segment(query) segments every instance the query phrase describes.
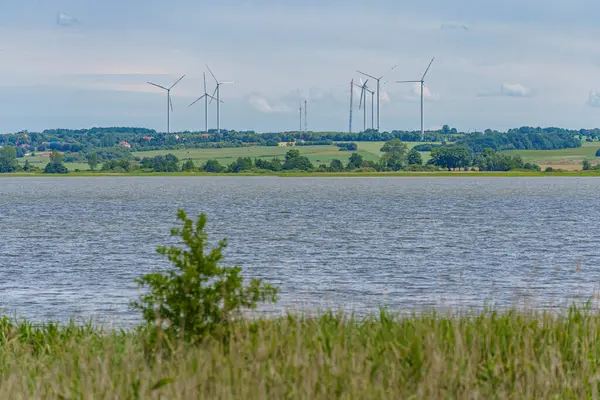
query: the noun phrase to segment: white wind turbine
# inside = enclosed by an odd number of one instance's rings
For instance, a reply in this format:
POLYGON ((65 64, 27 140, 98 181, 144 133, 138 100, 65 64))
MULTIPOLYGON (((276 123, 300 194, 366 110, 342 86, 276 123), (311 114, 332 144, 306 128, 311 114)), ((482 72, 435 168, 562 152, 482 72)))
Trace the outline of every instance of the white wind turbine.
POLYGON ((361 85, 356 84, 354 85, 361 89, 361 93, 359 105, 359 110, 363 107, 363 114, 364 112, 363 121, 364 125, 363 132, 365 132, 367 128, 367 116, 366 101, 367 103, 366 95, 366 91, 368 91, 367 86, 368 78, 367 80, 363 82, 361 78, 359 78, 361 83, 361 85))
POLYGON ((429 64, 422 77, 420 80, 397 81, 395 83, 420 83, 421 110, 421 141, 425 140, 424 139, 424 96, 425 78, 435 58, 434 56, 429 64))
POLYGON ((212 97, 213 99, 216 92, 217 110, 217 133, 220 134, 220 86, 225 84, 229 84, 240 83, 236 81, 222 82, 217 79, 207 64, 206 66, 207 68, 214 79, 216 83, 216 87, 211 98, 210 102, 212 102, 212 97))
POLYGON ((174 86, 178 84, 185 76, 185 74, 179 78, 175 83, 168 88, 148 81, 147 83, 151 85, 155 86, 166 91, 167 91, 167 134, 171 133, 170 132, 170 114, 173 110, 173 108, 171 100, 170 93, 174 86))
MULTIPOLYGON (((208 133, 208 101, 209 97, 212 100, 216 100, 214 97, 207 92, 206 78, 205 73, 203 73, 204 83, 204 93, 187 107, 190 107, 202 99, 204 99, 205 111, 205 132, 208 133)), ((223 103, 223 100, 218 102, 223 103)))

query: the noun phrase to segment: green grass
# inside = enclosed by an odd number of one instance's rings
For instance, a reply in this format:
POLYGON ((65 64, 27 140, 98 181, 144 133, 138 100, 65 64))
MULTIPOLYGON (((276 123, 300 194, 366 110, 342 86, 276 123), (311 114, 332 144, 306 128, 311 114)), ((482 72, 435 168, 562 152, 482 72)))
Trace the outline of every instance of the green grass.
POLYGON ((532 399, 559 398, 596 398, 600 389, 600 313, 573 308, 562 315, 522 311, 490 312, 474 315, 423 314, 403 317, 386 313, 362 319, 347 315, 327 313, 312 317, 291 315, 268 319, 242 320, 234 324, 226 349, 221 341, 209 340, 193 348, 177 342, 162 342, 157 352, 146 351, 147 335, 141 330, 126 332, 103 332, 91 326, 55 325, 34 326, 25 322, 16 324, 6 319, 0 321, 0 399, 20 398, 69 399, 81 398, 158 399, 192 398, 229 399, 421 399, 527 398, 532 399))
POLYGON ((505 154, 515 155, 519 155, 527 162, 535 162, 544 168, 550 166, 554 168, 575 169, 581 169, 582 162, 586 159, 595 164, 600 161, 595 155, 597 150, 600 149, 600 142, 584 142, 581 148, 553 150, 516 150, 506 151, 505 154))

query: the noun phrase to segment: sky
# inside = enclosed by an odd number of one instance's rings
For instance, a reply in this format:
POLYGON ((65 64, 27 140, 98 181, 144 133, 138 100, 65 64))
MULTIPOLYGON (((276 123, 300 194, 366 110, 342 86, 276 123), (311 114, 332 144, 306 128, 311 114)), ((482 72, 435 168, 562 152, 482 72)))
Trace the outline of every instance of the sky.
MULTIPOLYGON (((240 82, 221 86, 221 128, 265 132, 298 130, 300 101, 308 101, 307 129, 315 131, 348 131, 350 79, 360 83, 358 69, 375 76, 382 76, 380 96, 381 130, 418 130, 420 125, 419 84, 401 83, 396 80, 419 80, 432 57, 436 57, 425 80, 425 129, 439 129, 444 123, 463 131, 491 129, 503 130, 524 125, 575 128, 600 127, 600 49, 598 45, 600 2, 595 0, 356 0, 161 0, 0 0, 0 132, 37 131, 49 128, 88 128, 96 126, 140 126, 166 131, 166 92, 147 84, 147 80, 168 87, 183 74, 187 75, 172 91, 171 131, 204 129, 204 103, 187 106, 203 93, 203 74, 208 64, 219 80, 240 82)), ((353 131, 363 130, 363 111, 358 109, 360 90, 355 89, 353 131)), ((216 110, 214 101, 209 107, 209 128, 216 128, 216 110)), ((214 91, 215 81, 207 74, 208 92, 214 91)), ((366 82, 371 91, 377 88, 373 79, 366 82)), ((366 110, 371 111, 370 94, 366 110)))

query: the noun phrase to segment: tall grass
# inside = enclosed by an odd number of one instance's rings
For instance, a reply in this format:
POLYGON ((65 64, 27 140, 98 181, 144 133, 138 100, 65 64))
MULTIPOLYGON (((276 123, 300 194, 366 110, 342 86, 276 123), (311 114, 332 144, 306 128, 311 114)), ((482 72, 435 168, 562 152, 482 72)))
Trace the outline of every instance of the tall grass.
POLYGON ((127 332, 103 332, 91 326, 49 324, 37 327, 26 322, 16 323, 6 318, 0 320, 0 399, 96 398, 127 399, 146 398, 275 399, 284 398, 329 399, 333 398, 380 399, 440 398, 598 398, 600 364, 600 315, 592 311, 575 307, 562 314, 513 311, 499 313, 488 311, 475 315, 457 315, 429 314, 401 317, 386 312, 360 319, 348 315, 327 313, 316 316, 288 315, 275 318, 244 319, 234 323, 228 341, 209 339, 196 346, 165 342, 159 350, 149 352, 148 335, 144 329, 127 332))

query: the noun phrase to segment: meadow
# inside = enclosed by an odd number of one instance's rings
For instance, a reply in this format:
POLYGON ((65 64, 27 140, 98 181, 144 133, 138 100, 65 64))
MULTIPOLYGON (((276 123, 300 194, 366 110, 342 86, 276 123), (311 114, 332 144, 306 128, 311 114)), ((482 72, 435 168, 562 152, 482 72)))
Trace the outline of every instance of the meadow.
POLYGON ((573 309, 562 314, 521 311, 487 312, 472 315, 428 314, 401 316, 384 312, 361 319, 332 312, 312 316, 290 315, 271 318, 246 319, 235 322, 226 340, 207 339, 195 346, 165 340, 150 350, 148 337, 144 330, 110 332, 88 325, 33 325, 6 319, 0 320, 0 398, 61 399, 79 398, 162 399, 187 398, 244 399, 378 399, 573 398, 597 398, 600 385, 597 372, 600 367, 600 314, 589 309, 573 309))
POLYGON ((600 142, 583 142, 582 147, 576 148, 553 150, 519 150, 505 151, 506 154, 515 155, 519 155, 527 162, 533 162, 539 165, 544 169, 547 167, 551 167, 555 169, 574 170, 580 170, 582 167, 582 162, 587 159, 594 165, 600 163, 600 158, 595 157, 596 151, 600 149, 600 142))
MULTIPOLYGON (((338 146, 311 146, 281 147, 263 146, 232 148, 212 149, 195 149, 163 150, 139 152, 132 153, 137 157, 152 157, 169 153, 173 154, 181 160, 190 158, 198 166, 210 159, 217 159, 221 164, 228 165, 240 157, 246 157, 264 159, 272 159, 277 157, 283 160, 287 151, 293 148, 299 150, 301 154, 305 156, 316 166, 323 164, 329 164, 332 160, 337 159, 346 162, 353 152, 347 151, 340 151, 338 146)), ((359 142, 357 153, 363 156, 364 160, 377 161, 381 155, 380 149, 385 142, 359 142)), ((20 164, 24 164, 25 160, 37 167, 44 168, 49 161, 48 153, 19 159, 20 164)), ((84 171, 90 169, 86 163, 64 163, 71 172, 77 169, 84 171)), ((422 152, 422 157, 426 162, 429 158, 429 152, 422 152)), ((406 144, 411 148, 421 143, 414 142, 406 144)))

